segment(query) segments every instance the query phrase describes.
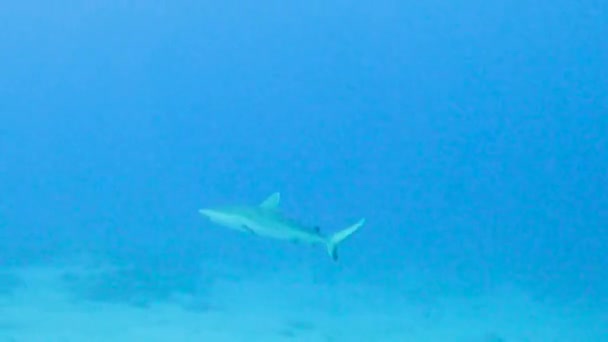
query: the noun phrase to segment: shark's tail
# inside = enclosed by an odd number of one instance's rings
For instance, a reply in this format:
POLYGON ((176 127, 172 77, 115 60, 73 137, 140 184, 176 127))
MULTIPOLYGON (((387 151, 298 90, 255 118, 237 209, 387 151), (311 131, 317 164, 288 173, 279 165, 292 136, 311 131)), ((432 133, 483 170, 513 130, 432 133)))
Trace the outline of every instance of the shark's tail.
POLYGON ((338 260, 337 248, 338 244, 339 244, 358 230, 365 223, 365 219, 361 219, 356 223, 351 226, 332 235, 327 238, 326 245, 328 253, 333 260, 336 261, 338 260))

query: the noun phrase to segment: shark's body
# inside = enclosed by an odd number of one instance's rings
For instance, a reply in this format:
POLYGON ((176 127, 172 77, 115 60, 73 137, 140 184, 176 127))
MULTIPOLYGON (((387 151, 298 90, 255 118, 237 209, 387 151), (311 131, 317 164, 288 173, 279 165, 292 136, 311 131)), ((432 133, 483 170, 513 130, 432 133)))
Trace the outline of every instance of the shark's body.
POLYGON ((274 193, 259 205, 255 206, 233 206, 229 207, 204 209, 198 210, 201 214, 209 218, 212 222, 225 227, 253 234, 264 237, 303 243, 324 245, 333 260, 337 260, 337 245, 358 230, 364 223, 364 219, 349 227, 332 235, 323 235, 318 228, 310 228, 284 216, 279 209, 280 196, 279 193, 274 193))

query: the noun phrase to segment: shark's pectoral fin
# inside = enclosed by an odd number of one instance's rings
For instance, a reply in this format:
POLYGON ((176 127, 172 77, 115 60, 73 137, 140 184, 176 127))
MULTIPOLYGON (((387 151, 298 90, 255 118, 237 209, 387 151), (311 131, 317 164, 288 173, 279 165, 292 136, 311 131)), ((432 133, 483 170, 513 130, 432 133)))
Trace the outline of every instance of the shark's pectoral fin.
POLYGON ((241 228, 244 231, 253 235, 257 235, 256 233, 253 229, 246 225, 242 225, 241 228))
POLYGON ((280 202, 280 194, 279 192, 275 192, 266 199, 260 204, 260 207, 267 209, 278 209, 280 202))

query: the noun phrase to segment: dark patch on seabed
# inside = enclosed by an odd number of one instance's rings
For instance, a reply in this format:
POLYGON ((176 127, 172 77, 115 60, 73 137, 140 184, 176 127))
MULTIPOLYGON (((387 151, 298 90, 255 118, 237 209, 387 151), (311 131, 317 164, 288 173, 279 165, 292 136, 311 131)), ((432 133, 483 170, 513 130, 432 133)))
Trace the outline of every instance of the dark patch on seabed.
POLYGON ((183 275, 183 272, 138 265, 138 267, 96 273, 66 272, 61 276, 62 285, 74 299, 87 301, 125 304, 140 308, 148 308, 156 303, 163 302, 172 302, 190 312, 209 312, 222 311, 221 307, 212 302, 209 298, 209 289, 215 280, 227 278, 221 274, 201 276, 201 272, 183 275))
POLYGON ((0 342, 17 342, 19 341, 15 338, 9 335, 4 335, 2 331, 0 329, 0 342))
POLYGON ((62 280, 69 291, 79 298, 92 301, 124 303, 139 307, 146 307, 155 302, 169 300, 175 292, 191 294, 201 292, 201 279, 172 272, 145 267, 135 268, 136 269, 118 270, 107 273, 91 275, 84 275, 76 273, 67 273, 62 276, 62 280))
POLYGON ((7 273, 0 273, 0 296, 5 296, 10 295, 19 287, 23 285, 23 283, 18 276, 13 274, 7 273))
POLYGON ((471 338, 470 340, 466 341, 467 342, 507 342, 507 340, 495 333, 485 333, 487 334, 483 334, 480 336, 471 338))
POLYGON ((15 342, 18 340, 17 339, 13 337, 12 332, 18 328, 12 323, 4 321, 2 317, 0 317, 0 342, 15 342))
POLYGON ((284 337, 289 338, 294 338, 302 334, 310 333, 315 330, 315 325, 311 322, 299 320, 291 320, 286 322, 284 326, 280 330, 279 328, 278 334, 284 337))

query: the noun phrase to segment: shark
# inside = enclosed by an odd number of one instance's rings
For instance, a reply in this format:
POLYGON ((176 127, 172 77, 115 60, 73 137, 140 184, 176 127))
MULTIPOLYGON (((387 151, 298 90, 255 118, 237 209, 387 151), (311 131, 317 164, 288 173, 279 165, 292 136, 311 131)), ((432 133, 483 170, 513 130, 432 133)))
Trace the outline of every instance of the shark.
POLYGON ((274 192, 258 205, 240 205, 200 209, 199 213, 208 218, 211 222, 223 227, 267 238, 316 245, 324 246, 332 260, 337 261, 338 257, 337 247, 340 244, 363 226, 365 222, 364 218, 344 229, 331 234, 325 234, 317 227, 310 227, 300 223, 284 215, 279 207, 281 197, 279 192, 274 192))

